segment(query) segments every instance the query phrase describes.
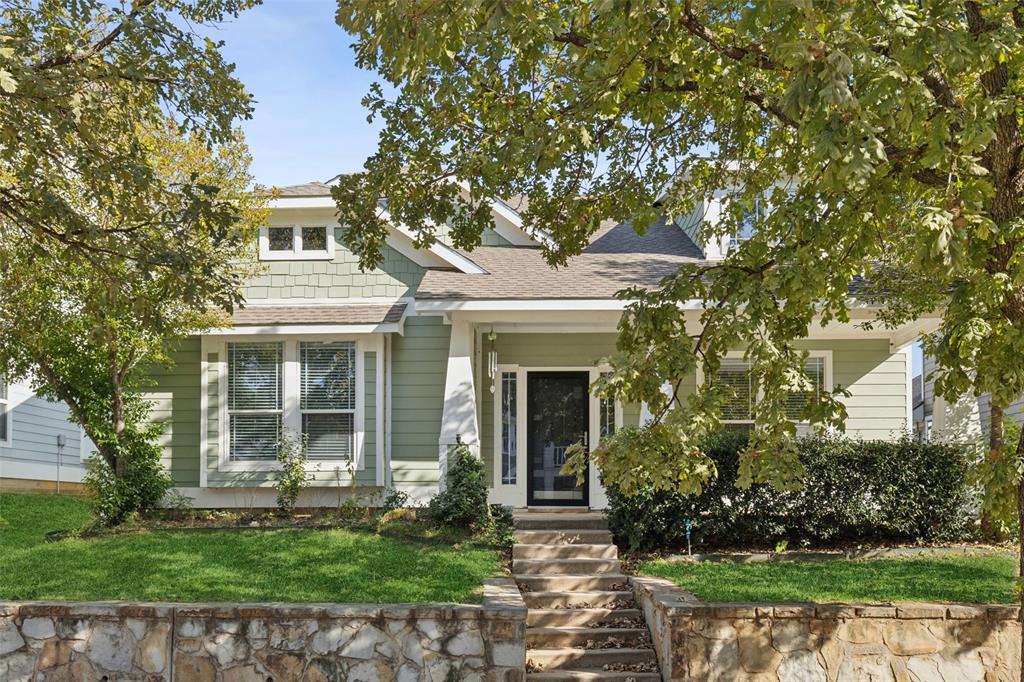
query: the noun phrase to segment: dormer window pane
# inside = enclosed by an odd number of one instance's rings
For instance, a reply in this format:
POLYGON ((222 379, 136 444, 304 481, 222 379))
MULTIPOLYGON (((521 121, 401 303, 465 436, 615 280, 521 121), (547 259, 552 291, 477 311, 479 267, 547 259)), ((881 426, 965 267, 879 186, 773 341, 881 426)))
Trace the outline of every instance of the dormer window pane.
POLYGON ((292 227, 269 227, 269 249, 272 251, 284 251, 291 252, 294 248, 294 232, 292 227))
POLYGON ((302 249, 305 251, 327 251, 327 227, 303 227, 301 232, 302 240, 302 249))

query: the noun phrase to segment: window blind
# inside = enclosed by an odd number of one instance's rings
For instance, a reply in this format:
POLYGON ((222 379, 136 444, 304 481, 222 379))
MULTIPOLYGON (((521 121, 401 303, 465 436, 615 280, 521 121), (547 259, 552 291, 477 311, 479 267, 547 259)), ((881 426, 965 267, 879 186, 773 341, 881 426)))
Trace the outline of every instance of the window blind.
POLYGON ((276 460, 277 446, 281 436, 282 418, 282 343, 230 343, 227 348, 228 362, 228 398, 230 453, 231 460, 276 460))
POLYGON ((819 395, 825 384, 825 359, 821 357, 812 357, 807 360, 804 369, 811 381, 813 388, 805 392, 795 392, 790 394, 787 399, 786 410, 787 417, 794 420, 802 419, 802 413, 810 399, 819 395))
POLYGON ((722 407, 722 418, 727 421, 745 421, 753 419, 753 404, 754 398, 752 380, 749 364, 742 360, 736 360, 724 359, 721 364, 716 376, 716 381, 721 384, 732 388, 734 392, 733 396, 727 398, 722 407))
POLYGON ((300 344, 301 378, 301 410, 354 410, 356 393, 355 380, 355 344, 350 342, 316 343, 304 342, 300 344))

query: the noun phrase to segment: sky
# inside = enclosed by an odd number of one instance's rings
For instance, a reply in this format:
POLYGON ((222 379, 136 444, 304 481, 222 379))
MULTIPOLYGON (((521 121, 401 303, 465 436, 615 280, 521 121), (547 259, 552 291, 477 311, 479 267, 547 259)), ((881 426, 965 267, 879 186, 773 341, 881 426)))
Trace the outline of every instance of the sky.
POLYGON ((375 151, 379 126, 366 123, 366 111, 360 103, 376 74, 355 68, 355 56, 350 47, 353 39, 334 22, 335 0, 265 0, 265 4, 243 13, 238 19, 224 24, 211 36, 226 41, 222 53, 237 66, 236 74, 256 99, 254 117, 242 124, 253 158, 253 175, 263 185, 288 185, 316 180, 325 181, 339 173, 360 170, 366 158, 375 151))
MULTIPOLYGON (((237 20, 225 24, 214 34, 225 42, 223 50, 228 60, 236 63, 236 74, 256 98, 254 117, 242 124, 253 158, 252 175, 263 185, 278 186, 328 180, 336 174, 360 170, 366 158, 376 150, 379 123, 369 124, 361 100, 374 80, 379 80, 375 73, 357 69, 351 45, 353 39, 334 23, 335 0, 265 0, 265 4, 243 13, 237 20)), ((914 374, 922 372, 920 347, 914 347, 914 374)))

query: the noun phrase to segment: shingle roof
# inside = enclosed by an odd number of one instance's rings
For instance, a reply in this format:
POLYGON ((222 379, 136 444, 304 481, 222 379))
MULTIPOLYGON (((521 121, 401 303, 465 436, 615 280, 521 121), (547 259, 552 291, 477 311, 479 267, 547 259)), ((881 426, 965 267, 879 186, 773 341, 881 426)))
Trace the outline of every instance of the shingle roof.
POLYGON ((394 324, 400 322, 406 309, 406 303, 401 302, 390 305, 364 304, 339 305, 256 305, 234 311, 232 319, 235 326, 258 326, 281 325, 357 325, 394 324))
POLYGON ((286 186, 277 188, 278 192, 281 197, 315 197, 330 196, 331 189, 331 185, 319 182, 311 182, 301 184, 286 186))
POLYGON ((533 247, 479 247, 465 255, 486 270, 488 274, 467 274, 446 270, 428 270, 416 292, 417 299, 611 299, 617 291, 633 286, 654 287, 666 276, 675 272, 682 263, 701 261, 704 255, 682 230, 674 224, 661 222, 650 227, 644 236, 637 235, 629 222, 600 229, 583 253, 570 259, 567 266, 556 269, 545 263, 541 249, 533 247))

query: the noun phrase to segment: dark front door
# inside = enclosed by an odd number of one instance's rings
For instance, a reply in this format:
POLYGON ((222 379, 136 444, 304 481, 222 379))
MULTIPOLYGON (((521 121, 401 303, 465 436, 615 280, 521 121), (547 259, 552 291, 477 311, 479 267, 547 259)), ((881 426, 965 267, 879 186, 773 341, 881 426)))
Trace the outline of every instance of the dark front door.
POLYGON ((588 485, 578 486, 574 475, 562 475, 560 471, 565 461, 567 448, 578 441, 586 444, 589 425, 589 374, 585 372, 529 372, 527 379, 527 434, 528 504, 539 506, 586 506, 588 502, 588 485))

